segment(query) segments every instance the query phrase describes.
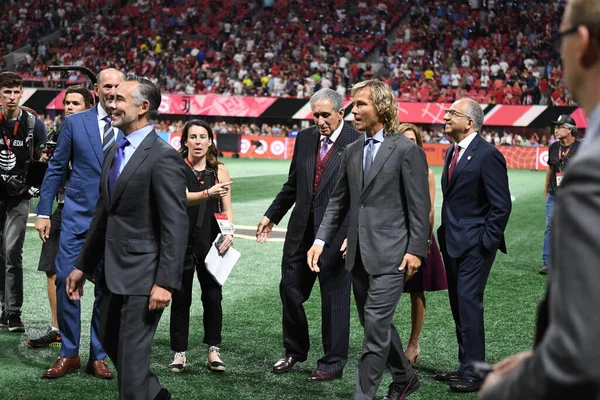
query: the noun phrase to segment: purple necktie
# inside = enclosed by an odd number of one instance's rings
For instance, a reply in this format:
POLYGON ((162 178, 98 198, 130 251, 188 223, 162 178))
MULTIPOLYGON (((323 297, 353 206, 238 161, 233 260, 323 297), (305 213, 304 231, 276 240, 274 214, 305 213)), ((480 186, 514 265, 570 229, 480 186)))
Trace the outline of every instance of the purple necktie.
POLYGON ((130 144, 128 140, 125 137, 119 144, 114 157, 111 167, 109 171, 108 181, 109 195, 112 195, 116 186, 117 181, 120 174, 120 168, 122 163, 124 159, 124 148, 130 144))
POLYGON ((323 160, 326 156, 329 148, 330 140, 328 137, 326 137, 321 141, 323 142, 321 147, 320 148, 320 160, 323 160))

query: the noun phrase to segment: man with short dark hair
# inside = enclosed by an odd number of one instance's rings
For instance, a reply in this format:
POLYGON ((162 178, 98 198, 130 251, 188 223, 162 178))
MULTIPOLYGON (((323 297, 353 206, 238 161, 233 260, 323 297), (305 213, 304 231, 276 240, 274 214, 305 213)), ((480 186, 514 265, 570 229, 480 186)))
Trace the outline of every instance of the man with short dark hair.
POLYGON ((126 137, 107 152, 100 181, 100 194, 92 222, 84 244, 66 284, 69 298, 79 301, 84 277, 92 278, 101 259, 104 258, 104 279, 98 282, 100 318, 100 341, 118 370, 119 398, 128 400, 169 399, 170 393, 160 385, 155 373, 149 369, 153 338, 164 308, 170 304, 172 290, 179 290, 188 238, 188 219, 186 201, 186 166, 178 152, 155 134, 152 121, 156 119, 162 96, 156 85, 147 79, 131 76, 117 87, 114 102, 111 106, 113 123, 126 137))
POLYGON ((542 257, 543 265, 537 272, 545 275, 549 273, 551 268, 551 256, 550 252, 551 236, 551 223, 555 205, 555 192, 558 190, 568 164, 578 150, 580 142, 575 139, 574 135, 577 131, 576 123, 573 118, 568 115, 560 115, 557 121, 554 121, 555 127, 555 135, 558 140, 549 147, 548 154, 548 168, 546 176, 546 181, 544 190, 546 202, 545 208, 546 216, 546 225, 544 237, 542 257))
POLYGON ((41 154, 40 147, 46 140, 46 129, 43 122, 32 113, 20 108, 20 101, 23 93, 22 78, 14 72, 1 72, 0 77, 0 98, 2 105, 2 111, 0 115, 0 299, 2 310, 0 317, 0 327, 7 328, 11 332, 24 332, 24 326, 21 319, 21 309, 23 301, 23 273, 22 254, 30 202, 29 187, 25 185, 25 168, 27 160, 39 160, 41 154))

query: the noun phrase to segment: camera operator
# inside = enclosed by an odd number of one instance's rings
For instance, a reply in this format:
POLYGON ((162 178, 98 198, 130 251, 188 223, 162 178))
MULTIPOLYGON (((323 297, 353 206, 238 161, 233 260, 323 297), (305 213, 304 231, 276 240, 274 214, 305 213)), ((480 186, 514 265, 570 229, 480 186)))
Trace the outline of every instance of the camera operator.
POLYGON ((21 310, 23 299, 23 276, 22 253, 29 210, 29 187, 24 184, 25 164, 27 160, 40 160, 40 146, 46 141, 46 130, 42 121, 31 113, 20 108, 19 104, 23 93, 21 77, 13 72, 1 72, 0 77, 0 99, 2 103, 2 111, 0 118, 0 246, 4 251, 0 253, 0 299, 2 307, 0 318, 0 327, 7 328, 11 332, 24 332, 24 327, 21 320, 21 310))
MULTIPOLYGON (((28 345, 37 348, 52 346, 59 346, 62 341, 58 325, 56 298, 56 272, 55 261, 58 251, 61 227, 62 212, 64 205, 64 192, 67 185, 68 178, 66 178, 62 188, 58 193, 56 197, 57 203, 57 207, 50 218, 51 227, 49 236, 43 244, 38 267, 38 271, 42 271, 46 273, 47 279, 47 288, 52 320, 50 328, 44 334, 37 338, 27 340, 28 345)), ((68 88, 63 99, 63 103, 66 117, 79 112, 87 110, 94 106, 94 100, 92 95, 88 89, 81 85, 76 85, 68 88)), ((48 133, 48 140, 42 152, 42 160, 47 161, 51 160, 57 143, 60 132, 59 128, 48 133)))

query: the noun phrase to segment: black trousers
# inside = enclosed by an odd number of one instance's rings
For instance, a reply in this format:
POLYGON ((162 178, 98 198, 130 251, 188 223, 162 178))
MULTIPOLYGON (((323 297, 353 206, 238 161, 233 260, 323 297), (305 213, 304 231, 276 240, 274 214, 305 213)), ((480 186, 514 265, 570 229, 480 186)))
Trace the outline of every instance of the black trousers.
POLYGON ((302 243, 291 251, 284 252, 282 263, 282 276, 280 284, 280 293, 283 309, 283 343, 287 356, 292 356, 302 361, 306 360, 310 346, 308 324, 303 304, 308 300, 315 282, 318 277, 321 295, 321 330, 324 355, 317 362, 318 370, 335 373, 341 373, 347 361, 348 355, 349 337, 350 301, 351 280, 349 272, 345 269, 341 253, 335 252, 335 257, 331 261, 322 255, 320 260, 321 271, 318 275, 308 268, 306 255, 314 240, 313 227, 306 229, 302 243))
POLYGON ((485 361, 484 303, 483 305, 484 292, 492 265, 497 251, 483 253, 480 249, 476 248, 460 258, 453 258, 443 254, 448 284, 448 291, 451 308, 456 328, 456 334, 459 350, 458 354, 460 365, 458 370, 471 379, 479 379, 474 373, 472 363, 476 361, 485 361))
POLYGON ((98 306, 100 314, 100 341, 105 351, 116 367, 118 380, 119 399, 126 400, 143 400, 154 399, 162 388, 155 373, 150 368, 150 362, 153 339, 161 316, 163 311, 148 311, 149 296, 139 296, 119 295, 111 292, 107 287, 102 278, 98 283, 98 306))
POLYGON ((173 291, 172 296, 170 323, 170 339, 171 349, 176 352, 187 351, 189 339, 190 311, 192 300, 194 273, 196 271, 202 294, 201 298, 203 306, 203 319, 204 337, 203 342, 210 346, 217 346, 221 344, 222 322, 223 318, 222 307, 222 288, 206 268, 203 260, 199 263, 194 262, 193 256, 187 256, 182 277, 182 287, 180 291, 173 291))

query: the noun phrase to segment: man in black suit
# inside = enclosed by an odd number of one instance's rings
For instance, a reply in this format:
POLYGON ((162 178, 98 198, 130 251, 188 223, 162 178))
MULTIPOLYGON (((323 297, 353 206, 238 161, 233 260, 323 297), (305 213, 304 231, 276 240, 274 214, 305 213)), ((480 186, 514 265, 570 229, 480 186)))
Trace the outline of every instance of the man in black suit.
POLYGON ((82 250, 67 281, 67 290, 71 298, 78 300, 84 277, 92 277, 99 262, 104 257, 105 286, 101 287, 98 303, 100 311, 100 340, 106 352, 117 367, 120 399, 170 399, 169 391, 161 387, 155 374, 149 369, 152 341, 163 309, 169 305, 172 290, 180 288, 183 263, 187 242, 188 220, 186 209, 186 192, 185 165, 177 152, 154 132, 151 121, 156 118, 161 100, 160 90, 149 80, 132 75, 118 86, 112 109, 113 125, 125 133, 125 138, 108 152, 102 170, 100 185, 100 195, 93 219, 82 250))
POLYGON ((600 348, 597 341, 600 336, 600 321, 598 317, 600 269, 597 264, 600 258, 600 116, 600 4, 597 0, 568 0, 559 32, 556 36, 562 38, 561 51, 565 81, 574 99, 580 103, 589 119, 585 137, 576 156, 572 159, 556 194, 556 206, 552 223, 551 253, 552 267, 549 276, 546 300, 540 308, 537 328, 538 340, 534 350, 520 353, 501 361, 487 378, 480 394, 481 400, 531 400, 600 399, 600 348))
POLYGON ((456 333, 459 349, 459 367, 456 371, 437 375, 434 379, 448 383, 453 391, 470 392, 478 390, 482 383, 481 378, 474 373, 473 362, 485 362, 484 308, 483 303, 484 291, 490 271, 498 249, 506 254, 504 233, 512 207, 505 159, 498 149, 481 138, 478 133, 483 125, 484 115, 481 106, 472 99, 464 98, 455 102, 445 113, 446 133, 453 138, 455 143, 447 152, 442 178, 443 205, 441 225, 437 232, 447 274, 450 304, 456 327, 456 333))
POLYGON ((430 203, 427 162, 424 152, 414 143, 401 134, 396 134, 399 125, 396 101, 390 86, 378 79, 357 83, 352 90, 354 106, 352 110, 357 129, 365 132, 365 137, 349 145, 343 156, 337 183, 313 244, 307 255, 308 267, 317 273, 324 266, 317 261, 327 248, 335 243, 334 238, 348 215, 348 224, 346 269, 351 270, 354 294, 360 321, 364 328, 364 339, 362 353, 357 365, 356 400, 373 400, 387 364, 392 372, 392 380, 385 400, 402 400, 419 388, 420 383, 403 351, 398 333, 392 321, 405 281, 416 272, 427 253, 430 203))
POLYGON ((323 271, 318 275, 308 270, 305 264, 305 254, 314 241, 316 231, 321 221, 337 179, 340 164, 345 147, 359 137, 359 133, 343 122, 344 112, 342 96, 330 89, 321 89, 313 95, 310 101, 315 125, 298 133, 288 179, 258 225, 257 232, 257 242, 262 243, 268 241, 273 225, 279 223, 291 207, 296 204, 289 221, 283 253, 280 293, 283 306, 283 343, 286 353, 273 367, 273 373, 289 372, 296 363, 306 360, 309 348, 308 324, 303 305, 308 300, 317 276, 320 283, 322 310, 322 335, 324 355, 317 363, 317 369, 308 377, 308 381, 327 381, 340 377, 347 361, 349 341, 350 277, 344 266, 341 247, 346 235, 345 225, 340 231, 324 254, 322 261, 323 271))

